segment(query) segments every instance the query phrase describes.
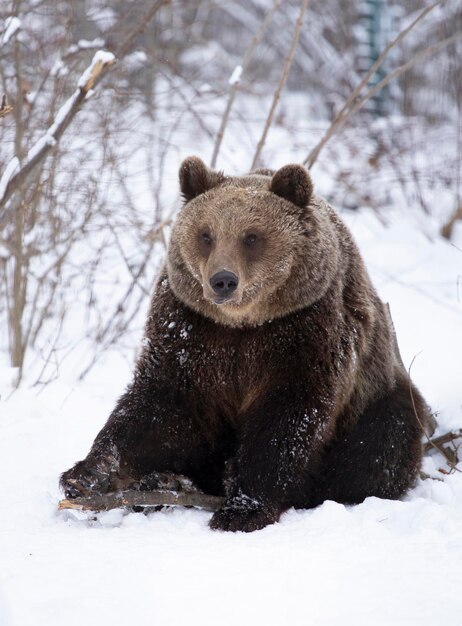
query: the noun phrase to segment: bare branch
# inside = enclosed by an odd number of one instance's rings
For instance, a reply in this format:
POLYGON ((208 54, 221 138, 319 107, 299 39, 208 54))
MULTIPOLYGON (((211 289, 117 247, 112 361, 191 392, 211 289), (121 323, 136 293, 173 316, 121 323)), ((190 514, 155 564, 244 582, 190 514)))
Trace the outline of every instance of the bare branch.
POLYGON ((85 101, 89 93, 106 73, 107 69, 115 62, 114 54, 99 50, 94 56, 91 64, 79 79, 78 88, 59 110, 52 125, 45 134, 31 149, 24 164, 20 166, 16 156, 10 161, 0 182, 0 207, 4 206, 12 194, 22 186, 36 167, 56 144, 85 101))
POLYGON ((277 106, 283 89, 286 83, 297 45, 305 14, 309 0, 302 0, 300 12, 296 22, 296 25, 291 44, 285 63, 278 86, 274 94, 272 103, 263 131, 262 135, 257 145, 257 147, 250 170, 252 171, 257 165, 261 152, 265 143, 267 134, 271 125, 275 111, 277 106))
POLYGON ((449 443, 458 439, 462 437, 462 429, 454 431, 450 431, 444 434, 437 437, 431 439, 424 445, 424 449, 426 452, 430 451, 436 447, 437 447, 438 451, 440 446, 446 443, 449 443))
POLYGON ((256 48, 262 39, 268 28, 276 11, 280 6, 282 0, 276 0, 271 8, 266 15, 259 29, 252 39, 245 53, 239 74, 235 81, 230 81, 231 87, 228 98, 219 129, 217 133, 210 166, 215 169, 217 159, 220 149, 226 127, 228 122, 231 109, 241 81, 242 75, 246 73, 249 63, 256 48))

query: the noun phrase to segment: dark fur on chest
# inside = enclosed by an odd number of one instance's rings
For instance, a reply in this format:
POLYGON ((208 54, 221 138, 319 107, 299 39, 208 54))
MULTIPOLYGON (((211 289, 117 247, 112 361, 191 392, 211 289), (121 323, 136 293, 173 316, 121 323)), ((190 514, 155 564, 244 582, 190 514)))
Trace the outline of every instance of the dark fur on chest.
POLYGON ((180 302, 168 288, 168 279, 164 277, 161 290, 153 304, 156 310, 150 317, 146 331, 147 341, 138 365, 139 370, 148 369, 151 362, 162 362, 162 375, 170 379, 175 388, 183 393, 192 410, 196 408, 201 414, 198 418, 215 425, 223 420, 237 429, 251 409, 256 410, 269 395, 284 394, 286 389, 295 385, 309 389, 314 396, 324 393, 320 383, 324 378, 326 387, 337 386, 336 399, 339 403, 338 412, 352 390, 351 376, 352 360, 356 358, 362 332, 358 320, 347 320, 333 303, 333 294, 326 294, 325 299, 308 308, 254 327, 235 328, 221 325, 194 312, 180 302))

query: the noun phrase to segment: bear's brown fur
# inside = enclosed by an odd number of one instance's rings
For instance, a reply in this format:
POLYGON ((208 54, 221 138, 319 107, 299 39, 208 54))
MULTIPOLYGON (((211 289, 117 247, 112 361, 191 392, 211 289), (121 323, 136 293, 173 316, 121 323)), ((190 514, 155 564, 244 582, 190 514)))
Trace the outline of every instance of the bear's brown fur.
POLYGON ((275 521, 287 507, 314 507, 327 498, 347 503, 360 502, 369 495, 397 499, 412 485, 421 464, 421 429, 415 411, 426 424, 429 410, 417 389, 411 386, 398 354, 388 310, 378 298, 349 231, 331 207, 314 194, 309 172, 297 164, 234 178, 208 170, 199 158, 189 157, 180 167, 180 183, 185 202, 173 228, 167 262, 155 290, 146 326, 145 339, 132 382, 97 437, 88 457, 63 474, 61 483, 68 496, 112 490, 134 479, 155 487, 157 472, 185 473, 203 490, 228 496, 225 506, 211 517, 212 529, 253 531, 275 521))

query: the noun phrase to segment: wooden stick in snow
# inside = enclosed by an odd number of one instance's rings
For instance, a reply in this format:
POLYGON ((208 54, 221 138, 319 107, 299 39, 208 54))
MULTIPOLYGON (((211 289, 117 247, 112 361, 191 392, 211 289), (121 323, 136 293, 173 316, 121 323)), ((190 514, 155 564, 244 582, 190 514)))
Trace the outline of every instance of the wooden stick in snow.
POLYGON ((441 235, 447 239, 451 239, 453 229, 457 221, 462 220, 462 203, 453 213, 450 217, 448 221, 445 223, 441 229, 441 235))
POLYGON ((118 508, 172 506, 188 506, 195 507, 211 511, 217 510, 224 502, 224 498, 207 494, 200 491, 187 492, 163 491, 148 491, 127 490, 118 492, 71 499, 63 499, 58 504, 58 510, 67 510, 67 509, 98 512, 106 511, 118 508))

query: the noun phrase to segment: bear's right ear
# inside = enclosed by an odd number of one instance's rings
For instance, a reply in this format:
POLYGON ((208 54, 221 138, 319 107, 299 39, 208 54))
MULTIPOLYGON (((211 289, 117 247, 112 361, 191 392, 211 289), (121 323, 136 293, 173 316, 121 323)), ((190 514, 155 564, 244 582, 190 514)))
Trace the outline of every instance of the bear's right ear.
POLYGON ((199 157, 191 156, 185 159, 180 166, 179 175, 180 186, 181 192, 185 200, 189 201, 201 194, 212 188, 224 180, 223 172, 214 172, 208 169, 204 163, 199 157))
POLYGON ((281 168, 273 175, 270 186, 270 191, 302 208, 306 207, 310 202, 313 192, 313 184, 309 173, 302 165, 296 164, 290 164, 281 168))

